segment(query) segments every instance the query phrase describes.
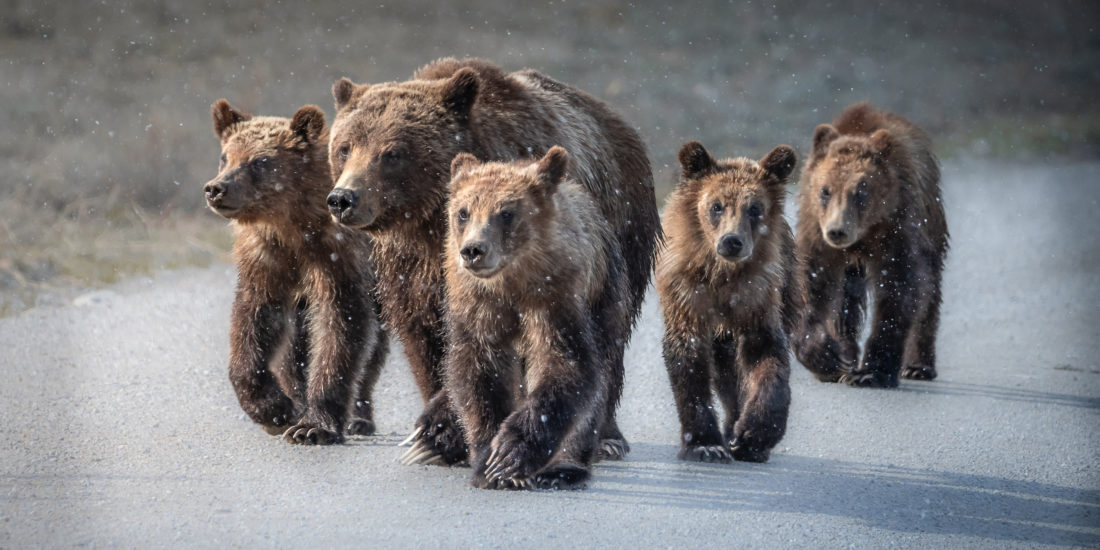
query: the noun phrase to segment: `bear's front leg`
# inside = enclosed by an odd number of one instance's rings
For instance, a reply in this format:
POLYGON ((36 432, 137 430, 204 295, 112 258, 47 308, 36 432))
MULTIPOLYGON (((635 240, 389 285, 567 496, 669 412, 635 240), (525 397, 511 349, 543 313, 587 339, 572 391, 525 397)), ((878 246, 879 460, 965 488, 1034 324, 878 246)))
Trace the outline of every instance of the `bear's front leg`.
POLYGON ((372 309, 364 294, 356 291, 354 282, 343 285, 332 283, 331 288, 314 296, 308 305, 308 313, 310 340, 310 357, 307 375, 306 394, 306 408, 301 419, 284 433, 285 441, 296 444, 325 445, 342 442, 344 438, 343 430, 347 417, 347 405, 361 373, 360 369, 367 340, 366 324, 372 309))
POLYGON ((443 374, 444 340, 437 327, 443 323, 425 323, 414 320, 408 325, 396 327, 416 382, 426 402, 425 408, 414 424, 414 432, 400 444, 412 446, 399 460, 405 465, 428 464, 451 465, 466 461, 468 453, 463 431, 454 412, 447 394, 443 387, 443 374))
POLYGON ((460 322, 453 322, 451 330, 452 345, 445 360, 445 387, 465 429, 466 442, 470 452, 470 463, 473 469, 471 484, 478 488, 496 488, 485 478, 486 464, 491 452, 491 443, 501 424, 514 407, 514 390, 517 383, 518 359, 511 347, 501 342, 487 342, 467 332, 460 322))
POLYGON ((663 354, 672 389, 681 426, 681 448, 677 457, 682 460, 710 462, 728 462, 730 458, 722 439, 713 409, 711 393, 712 341, 702 330, 692 329, 686 330, 672 326, 667 319, 674 318, 666 312, 666 332, 663 343, 663 354))
POLYGON ((830 324, 836 326, 841 324, 845 287, 844 274, 837 269, 815 264, 811 261, 802 271, 801 276, 808 294, 807 310, 799 323, 792 344, 797 358, 819 380, 825 382, 837 382, 844 373, 854 369, 858 357, 858 350, 837 340, 829 330, 830 324))
POLYGON ((738 377, 741 381, 741 409, 738 419, 726 435, 733 458, 740 461, 764 462, 768 460, 771 450, 781 439, 785 432, 790 402, 789 373, 789 354, 786 336, 777 325, 758 327, 744 333, 737 350, 738 377))
POLYGON ((283 303, 264 301, 243 291, 238 290, 231 317, 229 377, 242 408, 248 416, 270 434, 281 434, 295 418, 295 410, 293 402, 280 388, 270 369, 279 352, 287 353, 290 315, 283 303))
POLYGON ((910 262, 905 254, 897 253, 884 265, 884 272, 874 290, 874 314, 872 331, 865 347, 863 362, 859 369, 843 375, 842 381, 854 386, 892 388, 898 385, 906 339, 915 318, 916 298, 913 294, 916 287, 911 279, 910 262))
POLYGON ((576 424, 596 426, 604 411, 595 398, 599 389, 606 388, 607 366, 595 349, 594 336, 595 327, 590 318, 583 315, 570 315, 559 312, 530 312, 525 319, 524 345, 530 388, 521 406, 509 415, 492 441, 492 451, 486 462, 485 478, 489 483, 508 488, 526 488, 539 485, 533 478, 535 473, 545 466, 562 443, 568 430, 576 424))

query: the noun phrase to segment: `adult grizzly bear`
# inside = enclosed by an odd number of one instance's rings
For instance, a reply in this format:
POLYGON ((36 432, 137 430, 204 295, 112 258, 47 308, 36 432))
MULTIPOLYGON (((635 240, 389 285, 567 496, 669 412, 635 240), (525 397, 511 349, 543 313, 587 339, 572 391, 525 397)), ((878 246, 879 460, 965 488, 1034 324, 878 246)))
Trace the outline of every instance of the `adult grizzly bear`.
POLYGON ((472 155, 462 153, 453 160, 447 244, 445 259, 449 345, 445 361, 445 388, 463 421, 473 470, 472 485, 482 488, 576 488, 584 485, 599 442, 597 431, 607 409, 615 338, 629 331, 629 291, 624 262, 609 226, 588 190, 565 178, 569 155, 560 147, 552 147, 541 160, 482 164, 472 155))
POLYGON ((374 433, 371 393, 389 349, 372 295, 374 280, 368 236, 343 228, 331 220, 324 204, 331 182, 327 160, 328 133, 321 110, 313 105, 300 108, 292 118, 256 117, 234 110, 223 98, 212 105, 214 128, 223 145, 218 175, 203 187, 211 210, 231 220, 237 235, 234 250, 239 279, 231 318, 229 375, 243 410, 269 433, 282 433, 290 443, 330 444, 342 441, 344 432, 365 436, 374 433))
POLYGON ((798 359, 822 381, 842 381, 855 386, 897 387, 899 377, 930 380, 936 377, 935 344, 941 300, 941 277, 948 244, 948 231, 939 187, 940 173, 926 134, 901 116, 875 109, 864 102, 846 108, 832 125, 822 124, 814 130, 812 155, 801 182, 797 242, 808 307, 794 345, 798 359), (856 367, 859 356, 859 337, 869 284, 873 294, 874 317, 861 364, 856 367))
POLYGON ((599 428, 602 457, 620 457, 628 450, 614 416, 623 383, 622 355, 652 271, 654 251, 660 229, 650 167, 643 144, 637 133, 596 98, 530 70, 507 74, 486 61, 443 59, 424 67, 409 82, 357 85, 343 78, 332 87, 338 113, 333 125, 330 159, 336 186, 328 198, 333 217, 348 227, 363 229, 374 238, 383 316, 399 335, 427 406, 409 440, 416 443, 406 456, 406 461, 455 463, 466 457, 465 441, 443 388, 441 364, 445 347, 443 321, 443 251, 450 161, 461 151, 483 160, 506 161, 526 157, 539 157, 558 143, 570 151, 569 175, 593 195, 626 260, 629 292, 625 332, 612 340, 613 369, 606 410, 599 428))
POLYGON ((657 260, 657 288, 665 322, 664 355, 682 429, 680 459, 725 462, 731 459, 764 462, 785 432, 790 401, 788 335, 799 307, 794 274, 794 238, 783 216, 787 180, 797 160, 793 149, 782 144, 758 162, 743 158, 716 161, 698 141, 685 144, 679 154, 683 174, 668 203, 663 223, 666 240, 657 260), (712 385, 728 415, 720 432, 711 404, 712 385))

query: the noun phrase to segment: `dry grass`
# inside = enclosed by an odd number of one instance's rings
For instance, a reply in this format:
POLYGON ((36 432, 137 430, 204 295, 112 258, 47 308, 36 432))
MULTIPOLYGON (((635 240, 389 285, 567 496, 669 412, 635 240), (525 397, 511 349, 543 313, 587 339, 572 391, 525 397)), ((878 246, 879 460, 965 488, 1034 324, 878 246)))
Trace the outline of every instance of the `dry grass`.
POLYGON ((0 208, 0 313, 34 305, 42 287, 95 286, 134 273, 213 260, 230 242, 223 222, 202 213, 201 186, 215 172, 218 146, 210 128, 208 105, 219 96, 253 112, 290 115, 299 105, 316 102, 331 113, 330 84, 339 76, 373 82, 406 78, 416 67, 443 55, 488 57, 509 69, 533 67, 605 98, 638 127, 649 146, 662 191, 672 184, 677 147, 687 139, 700 139, 716 152, 757 156, 783 141, 805 151, 811 129, 850 102, 865 99, 905 114, 934 134, 941 156, 1100 157, 1100 109, 1091 98, 1100 87, 1100 33, 1094 27, 1100 9, 1095 2, 965 2, 936 7, 887 2, 871 8, 853 0, 795 3, 549 1, 517 8, 512 2, 441 2, 422 0, 370 4, 289 2, 199 3, 185 1, 82 3, 0 0, 0 208))

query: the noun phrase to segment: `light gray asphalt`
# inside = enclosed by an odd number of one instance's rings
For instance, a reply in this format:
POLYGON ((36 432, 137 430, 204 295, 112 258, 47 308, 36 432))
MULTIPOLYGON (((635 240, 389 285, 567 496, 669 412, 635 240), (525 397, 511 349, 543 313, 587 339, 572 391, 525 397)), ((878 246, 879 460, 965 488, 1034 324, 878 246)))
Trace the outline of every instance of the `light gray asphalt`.
POLYGON ((228 316, 234 275, 231 267, 165 273, 84 296, 71 306, 39 308, 0 323, 0 546, 387 547, 822 547, 1100 546, 1100 206, 1100 164, 1009 167, 974 162, 945 168, 945 197, 953 238, 946 276, 938 381, 906 382, 894 391, 855 389, 818 383, 795 362, 790 430, 768 464, 699 465, 675 461, 678 427, 660 355, 661 319, 652 295, 630 347, 621 424, 634 449, 625 462, 599 465, 588 491, 562 493, 499 493, 470 489, 465 468, 399 467, 397 444, 410 429, 420 403, 400 352, 392 354, 375 396, 381 435, 327 448, 293 447, 265 434, 242 416, 226 377, 228 316))

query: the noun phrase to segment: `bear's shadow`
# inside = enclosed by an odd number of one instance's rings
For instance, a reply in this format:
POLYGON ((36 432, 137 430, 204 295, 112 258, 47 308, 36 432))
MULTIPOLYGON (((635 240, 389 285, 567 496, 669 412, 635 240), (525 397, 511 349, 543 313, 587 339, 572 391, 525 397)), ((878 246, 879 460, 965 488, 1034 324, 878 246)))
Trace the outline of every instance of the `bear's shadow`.
POLYGON ((1082 490, 1048 484, 986 476, 891 466, 882 466, 776 453, 768 464, 702 464, 677 461, 675 446, 632 442, 633 449, 626 462, 597 464, 593 486, 573 498, 604 500, 611 503, 694 509, 702 511, 722 510, 808 514, 830 516, 893 531, 986 537, 991 539, 1049 544, 1071 544, 1092 547, 1100 546, 1100 491, 1082 490))

